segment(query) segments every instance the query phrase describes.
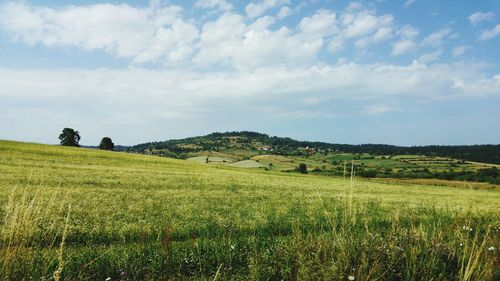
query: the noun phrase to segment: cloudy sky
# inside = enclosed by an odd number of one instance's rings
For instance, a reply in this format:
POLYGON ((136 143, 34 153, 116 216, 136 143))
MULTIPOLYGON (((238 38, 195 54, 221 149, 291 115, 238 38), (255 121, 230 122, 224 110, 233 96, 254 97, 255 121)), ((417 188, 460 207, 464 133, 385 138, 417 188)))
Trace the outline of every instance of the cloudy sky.
POLYGON ((345 143, 384 143, 406 145, 500 143, 500 0, 409 0, 405 1, 277 0, 236 1, 224 0, 164 1, 0 1, 0 139, 55 143, 62 128, 71 127, 81 132, 82 144, 96 145, 103 136, 109 136, 118 144, 129 144, 206 134, 214 131, 249 130, 300 139, 345 143))

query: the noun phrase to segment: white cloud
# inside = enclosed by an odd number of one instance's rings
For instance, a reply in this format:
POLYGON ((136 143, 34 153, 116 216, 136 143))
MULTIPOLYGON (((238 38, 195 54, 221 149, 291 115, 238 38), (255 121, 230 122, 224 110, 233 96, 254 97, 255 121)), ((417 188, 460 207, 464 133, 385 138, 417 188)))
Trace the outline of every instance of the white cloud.
MULTIPOLYGON (((302 18, 294 29, 283 27, 273 30, 268 27, 275 22, 275 17, 265 16, 257 19, 252 23, 247 24, 243 16, 234 14, 226 14, 211 22, 205 23, 202 30, 199 46, 200 51, 195 58, 195 63, 204 65, 224 63, 239 69, 251 69, 275 64, 296 66, 305 64, 309 65, 314 62, 324 45, 340 32, 338 27, 336 14, 328 10, 318 10, 315 14, 302 18)), ((382 38, 385 34, 377 34, 382 38)), ((384 39, 375 37, 378 40, 384 39)))
POLYGON ((405 7, 408 7, 412 5, 417 1, 415 0, 406 0, 404 4, 405 7))
POLYGON ((336 24, 336 16, 333 12, 326 10, 318 10, 317 13, 310 17, 304 17, 298 25, 301 35, 310 38, 320 38, 333 35, 337 33, 338 31, 336 24))
POLYGON ((328 46, 328 50, 332 52, 336 52, 342 50, 344 47, 345 42, 343 38, 339 36, 331 40, 328 46))
POLYGON ((359 10, 361 10, 365 7, 360 3, 356 2, 352 2, 344 9, 349 12, 353 12, 359 10))
POLYGON ((177 6, 161 6, 153 2, 151 6, 144 8, 135 8, 124 4, 120 5, 100 4, 85 6, 70 6, 56 9, 32 6, 16 3, 10 3, 0 6, 0 27, 6 31, 13 40, 24 42, 31 45, 38 44, 49 46, 67 46, 80 48, 88 51, 100 50, 121 58, 129 58, 139 63, 158 60, 168 63, 175 63, 188 59, 194 51, 192 44, 198 37, 198 30, 194 25, 182 19, 180 15, 181 8, 177 6))
POLYGON ((415 50, 417 46, 415 42, 409 39, 404 39, 399 41, 394 44, 391 53, 391 55, 396 56, 402 55, 415 50))
POLYGON ((494 19, 495 15, 493 12, 487 12, 485 13, 481 12, 478 12, 471 14, 468 18, 470 22, 474 25, 476 25, 484 21, 490 21, 494 19))
POLYGON ((379 104, 375 105, 371 105, 367 106, 363 109, 363 113, 366 115, 377 115, 395 111, 399 111, 402 109, 391 106, 382 104, 379 104))
POLYGON ((438 31, 432 33, 423 39, 423 46, 438 47, 444 44, 445 39, 451 35, 452 29, 450 28, 445 28, 438 31))
POLYGON ((267 16, 262 18, 257 19, 253 24, 246 25, 243 17, 239 15, 229 14, 225 14, 215 21, 204 24, 200 42, 200 50, 195 59, 195 63, 205 65, 222 63, 240 69, 251 69, 275 64, 292 65, 300 65, 306 63, 312 63, 323 46, 324 42, 322 37, 309 37, 308 33, 309 29, 321 27, 321 25, 310 22, 304 25, 300 32, 296 33, 286 27, 282 27, 277 30, 264 29, 271 21, 272 17, 267 16))
POLYGON ((394 36, 394 18, 391 14, 378 15, 373 11, 365 9, 360 3, 352 3, 340 14, 336 23, 337 30, 335 39, 332 40, 329 45, 329 50, 334 52, 342 49, 349 40, 354 40, 354 46, 358 48, 366 48, 371 45, 379 43, 388 40, 394 36))
POLYGON ((291 15, 292 13, 292 9, 290 7, 286 6, 284 6, 283 8, 282 6, 276 17, 281 20, 291 15))
POLYGON ((397 33, 397 34, 401 36, 402 38, 407 39, 412 39, 418 36, 419 34, 419 30, 414 27, 410 25, 406 25, 399 29, 397 33))
POLYGON ((393 31, 391 27, 381 27, 378 31, 373 34, 372 39, 376 41, 377 42, 383 41, 391 38, 392 36, 393 31))
POLYGON ((277 66, 237 72, 231 71, 210 72, 183 70, 150 70, 138 68, 118 69, 10 70, 0 68, 0 119, 0 138, 12 137, 14 133, 26 140, 54 142, 60 129, 66 126, 73 126, 81 132, 86 144, 98 142, 103 135, 109 135, 119 143, 128 144, 211 131, 248 128, 254 129, 255 124, 262 124, 259 129, 267 131, 272 124, 289 124, 305 118, 331 118, 339 115, 378 114, 391 111, 410 101, 416 105, 436 100, 476 98, 481 97, 500 97, 500 73, 492 77, 485 74, 481 66, 473 64, 433 64, 428 66, 415 62, 409 65, 343 63, 335 65, 318 65, 294 68, 277 66), (27 134, 39 127, 44 128, 44 132, 27 134), (45 132, 53 132, 53 137, 45 132))
POLYGON ((440 57, 442 55, 443 51, 442 49, 440 49, 421 55, 418 59, 418 61, 425 64, 437 61, 440 57))
POLYGON ((290 0, 262 0, 258 2, 253 2, 247 5, 245 9, 247 15, 251 18, 257 17, 263 14, 268 10, 277 7, 284 5, 290 4, 290 0))
POLYGON ((319 100, 324 101, 339 99, 355 101, 362 99, 409 98, 424 100, 438 98, 451 98, 469 96, 500 96, 500 74, 492 77, 484 75, 480 65, 470 64, 439 64, 427 66, 417 62, 404 66, 385 64, 358 64, 354 63, 291 68, 283 67, 271 67, 250 71, 235 72, 225 71, 208 73, 184 70, 149 70, 138 68, 111 70, 107 69, 41 70, 12 70, 0 69, 0 99, 5 100, 34 100, 33 106, 75 110, 79 108, 90 113, 99 112, 131 112, 149 118, 164 118, 163 112, 169 112, 169 116, 183 118, 202 118, 207 111, 217 111, 206 107, 208 103, 223 103, 228 110, 244 99, 248 104, 265 105, 271 100, 282 101, 285 107, 286 101, 295 102, 305 110, 313 109, 306 106, 316 106, 316 103, 302 103, 301 99, 296 100, 291 98, 299 95, 308 100, 319 100), (455 89, 456 81, 460 81, 460 90, 455 89))
POLYGON ((459 45, 461 46, 457 46, 452 49, 452 55, 455 57, 463 55, 470 47, 466 45, 459 45))
POLYGON ((342 22, 345 26, 344 34, 346 38, 349 38, 361 36, 377 31, 378 29, 392 25, 394 19, 392 15, 387 15, 377 16, 368 10, 364 10, 353 14, 349 13, 343 14, 342 18, 342 22))
POLYGON ((229 11, 233 9, 233 5, 229 3, 224 0, 198 0, 195 4, 196 9, 197 8, 208 9, 213 9, 215 8, 222 11, 229 11))
MULTIPOLYGON (((352 5, 337 14, 329 10, 321 9, 311 15, 301 18, 295 27, 280 26, 275 23, 292 12, 288 6, 289 0, 266 0, 247 4, 247 12, 251 19, 231 11, 220 14, 213 21, 203 22, 184 18, 180 6, 164 6, 158 1, 154 1, 148 6, 143 8, 126 5, 115 5, 109 4, 50 8, 14 3, 0 5, 0 28, 6 32, 12 40, 32 44, 40 44, 50 47, 73 47, 89 51, 102 51, 119 58, 124 58, 137 65, 150 62, 163 64, 167 66, 187 65, 197 67, 204 67, 215 64, 240 69, 250 69, 270 65, 274 63, 293 66, 302 65, 312 65, 325 46, 328 51, 338 51, 352 41, 357 48, 363 48, 389 40, 395 35, 394 17, 390 14, 378 15, 373 11, 365 9, 361 4, 352 5), (260 16, 270 9, 282 6, 276 17, 268 15, 260 16)), ((209 9, 230 10, 226 0, 200 0, 195 3, 196 7, 209 9)), ((412 28, 408 26, 404 33, 411 37, 412 28)))
POLYGON ((408 53, 413 52, 417 49, 417 45, 414 40, 419 34, 419 30, 410 25, 406 25, 395 32, 401 39, 392 45, 391 55, 396 56, 402 55, 408 53))
POLYGON ((499 35, 500 33, 500 24, 498 24, 492 29, 483 31, 480 35, 479 39, 483 41, 491 39, 499 35))

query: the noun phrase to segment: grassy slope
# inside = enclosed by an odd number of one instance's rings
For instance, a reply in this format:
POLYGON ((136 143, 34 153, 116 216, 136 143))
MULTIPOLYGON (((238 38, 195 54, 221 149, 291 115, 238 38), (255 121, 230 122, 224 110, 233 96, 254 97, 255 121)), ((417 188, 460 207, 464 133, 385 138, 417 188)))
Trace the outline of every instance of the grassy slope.
MULTIPOLYGON (((255 279, 300 277, 301 271, 306 280, 309 259, 302 250, 314 251, 338 246, 327 243, 332 228, 339 229, 338 233, 350 235, 342 221, 347 220, 362 232, 357 239, 368 239, 387 227, 391 229, 396 218, 413 216, 418 225, 428 225, 425 231, 434 230, 427 239, 450 244, 454 237, 436 236, 434 221, 444 224, 442 231, 459 232, 464 223, 480 223, 475 227, 485 230, 491 224, 498 228, 500 193, 493 191, 460 189, 440 187, 393 185, 356 181, 352 190, 352 207, 355 211, 345 214, 350 182, 341 179, 240 169, 223 166, 208 166, 186 161, 83 149, 0 141, 0 202, 6 207, 8 196, 21 192, 38 191, 40 199, 55 194, 57 201, 71 207, 68 233, 66 239, 66 264, 62 275, 76 280, 96 273, 99 278, 110 276, 123 269, 130 279, 155 278, 212 278, 220 267, 219 276, 247 279, 248 275, 255 279), (281 246, 284 251, 282 265, 276 255, 281 246), (291 250, 296 243, 298 238, 304 246, 300 249, 291 250), (337 216, 338 222, 329 216, 337 216), (373 230, 367 230, 373 222, 373 230)), ((38 277, 51 273, 58 263, 48 258, 51 249, 43 248, 44 255, 22 257, 33 261, 13 269, 9 278, 30 275, 38 277)), ((335 260, 336 269, 326 261, 323 270, 333 270, 342 276, 352 274, 363 280, 370 266, 363 266, 368 260, 354 255, 358 250, 347 248, 343 254, 349 260, 335 260)), ((453 267, 436 281, 459 275, 458 268, 453 267)), ((481 256, 480 262, 491 267, 497 256, 481 256)), ((48 229, 45 235, 61 238, 60 230, 48 229)), ((422 269, 419 275, 432 274, 434 269, 422 269)), ((34 236, 34 241, 43 244, 43 237, 34 236)), ((489 278, 493 277, 491 269, 483 272, 489 278)), ((407 228, 399 234, 404 238, 407 228)), ((352 239, 340 235, 337 239, 352 239)), ((340 259, 336 256, 326 260, 340 259)), ((339 249, 331 248, 332 253, 339 249)))

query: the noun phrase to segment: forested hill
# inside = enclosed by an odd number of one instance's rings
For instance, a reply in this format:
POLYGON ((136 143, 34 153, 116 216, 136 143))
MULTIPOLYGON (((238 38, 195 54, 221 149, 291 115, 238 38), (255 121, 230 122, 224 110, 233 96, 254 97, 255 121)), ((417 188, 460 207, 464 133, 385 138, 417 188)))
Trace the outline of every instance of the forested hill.
POLYGON ((243 131, 239 132, 214 133, 204 136, 191 137, 189 138, 145 143, 132 146, 128 149, 129 151, 143 153, 148 150, 153 149, 166 151, 168 156, 182 158, 183 154, 202 151, 218 151, 231 149, 264 150, 269 154, 292 155, 303 153, 304 149, 323 151, 330 151, 350 153, 365 153, 375 155, 419 155, 449 157, 457 159, 487 163, 500 164, 500 144, 490 145, 462 145, 458 146, 450 145, 442 145, 414 146, 410 147, 378 144, 363 144, 359 145, 343 144, 338 144, 322 142, 300 141, 285 137, 277 137, 255 132, 243 131))

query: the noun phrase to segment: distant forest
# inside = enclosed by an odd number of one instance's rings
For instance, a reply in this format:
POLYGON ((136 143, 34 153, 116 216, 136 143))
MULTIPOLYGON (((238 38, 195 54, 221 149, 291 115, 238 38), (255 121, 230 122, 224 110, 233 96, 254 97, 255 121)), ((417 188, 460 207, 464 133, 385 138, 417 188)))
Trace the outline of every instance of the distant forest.
POLYGON ((322 142, 299 141, 286 137, 277 137, 255 132, 243 131, 235 131, 222 133, 217 132, 204 136, 139 144, 127 148, 128 151, 142 153, 148 149, 167 149, 173 153, 178 153, 198 151, 213 150, 215 151, 226 148, 229 143, 226 137, 241 137, 240 142, 245 142, 250 145, 256 144, 269 146, 273 148, 273 154, 286 155, 293 155, 297 149, 307 147, 319 150, 327 150, 348 153, 365 153, 375 155, 419 155, 447 157, 469 161, 497 164, 500 164, 500 144, 476 145, 443 145, 413 146, 409 147, 380 144, 362 144, 358 145, 344 144, 338 144, 322 142), (194 147, 186 147, 187 143, 195 145, 194 147))

